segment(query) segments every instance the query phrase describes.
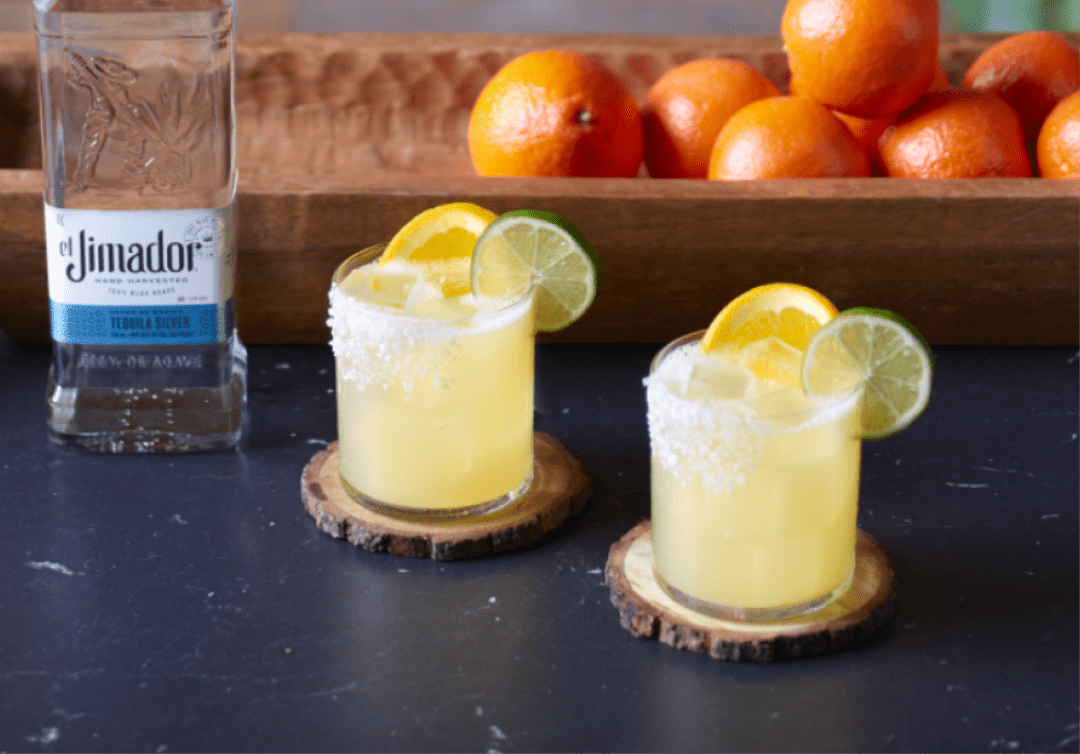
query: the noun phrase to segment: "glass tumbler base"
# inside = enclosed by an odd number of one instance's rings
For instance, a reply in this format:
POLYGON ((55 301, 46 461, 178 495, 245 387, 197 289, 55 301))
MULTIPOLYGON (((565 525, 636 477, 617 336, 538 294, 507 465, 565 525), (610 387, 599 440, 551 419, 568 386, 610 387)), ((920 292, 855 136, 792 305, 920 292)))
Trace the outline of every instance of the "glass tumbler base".
POLYGON ((358 503, 378 513, 397 519, 418 522, 429 522, 434 523, 459 521, 492 513, 506 507, 519 498, 530 488, 533 478, 533 470, 531 468, 529 474, 519 488, 497 498, 472 505, 454 508, 429 508, 411 507, 391 504, 366 495, 355 488, 341 475, 341 484, 349 496, 358 503))
POLYGON ((749 623, 764 623, 795 618, 817 612, 832 604, 846 593, 853 582, 854 570, 841 585, 826 594, 798 604, 762 608, 754 607, 739 607, 719 604, 697 598, 683 592, 670 584, 654 569, 653 573, 658 584, 667 595, 680 604, 698 613, 721 619, 749 623))

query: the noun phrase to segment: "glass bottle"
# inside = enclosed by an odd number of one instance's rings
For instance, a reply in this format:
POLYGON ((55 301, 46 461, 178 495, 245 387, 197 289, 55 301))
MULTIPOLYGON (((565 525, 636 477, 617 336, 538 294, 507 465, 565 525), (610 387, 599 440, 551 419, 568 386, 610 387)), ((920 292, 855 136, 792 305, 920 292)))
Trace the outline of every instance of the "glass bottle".
POLYGON ((44 200, 53 358, 47 383, 47 429, 54 443, 103 452, 162 452, 224 449, 235 446, 240 437, 246 393, 246 352, 236 333, 234 299, 236 240, 233 208, 235 192, 234 0, 33 0, 38 48, 45 179, 44 200))

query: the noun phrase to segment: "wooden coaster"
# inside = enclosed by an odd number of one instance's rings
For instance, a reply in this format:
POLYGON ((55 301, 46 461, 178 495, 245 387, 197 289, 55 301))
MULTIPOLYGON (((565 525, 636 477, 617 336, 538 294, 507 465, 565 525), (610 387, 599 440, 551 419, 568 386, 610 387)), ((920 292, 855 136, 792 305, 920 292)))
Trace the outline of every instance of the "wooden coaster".
POLYGON ((894 573, 888 558, 871 535, 859 529, 857 538, 855 575, 850 589, 835 602, 815 613, 767 623, 749 624, 702 615, 679 604, 661 589, 652 572, 651 520, 636 526, 611 547, 606 568, 606 577, 612 603, 619 609, 621 625, 636 636, 658 640, 676 648, 705 653, 716 659, 767 662, 816 655, 838 650, 868 636, 888 621, 894 611, 895 599, 892 589, 894 573))
POLYGON ((405 521, 390 517, 361 505, 347 494, 340 480, 337 441, 315 455, 303 470, 301 490, 304 507, 314 517, 319 528, 335 538, 344 539, 363 549, 375 552, 440 560, 453 560, 478 557, 507 551, 532 542, 555 528, 570 516, 581 511, 591 494, 591 484, 581 465, 560 443, 547 433, 534 432, 534 474, 529 488, 517 499, 498 511, 466 520, 434 523, 405 521))

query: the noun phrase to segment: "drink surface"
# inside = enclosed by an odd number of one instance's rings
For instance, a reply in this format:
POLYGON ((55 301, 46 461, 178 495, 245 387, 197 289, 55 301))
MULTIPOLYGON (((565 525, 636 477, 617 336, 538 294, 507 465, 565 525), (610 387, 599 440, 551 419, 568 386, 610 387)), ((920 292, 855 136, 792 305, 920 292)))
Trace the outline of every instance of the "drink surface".
POLYGON ((232 213, 236 184, 234 149, 232 0, 35 0, 45 161, 46 230, 54 352, 47 393, 49 435, 56 443, 104 451, 179 451, 229 448, 239 441, 246 390, 246 353, 236 334, 233 295, 235 248, 232 213))
POLYGON ((741 364, 703 352, 694 340, 664 354, 647 381, 648 414, 652 449, 652 507, 654 568, 665 588, 697 608, 728 617, 778 616, 798 612, 844 589, 853 573, 860 460, 859 394, 828 403, 816 403, 805 395, 796 381, 801 352, 771 337, 754 344, 737 357, 741 364), (762 357, 766 356, 769 369, 762 369, 762 357))
POLYGON ((513 302, 483 300, 470 294, 467 277, 455 273, 430 275, 402 261, 380 266, 375 262, 356 268, 330 288, 330 321, 336 361, 340 467, 344 482, 367 503, 430 513, 478 510, 521 491, 531 479, 534 352, 532 296, 513 302))

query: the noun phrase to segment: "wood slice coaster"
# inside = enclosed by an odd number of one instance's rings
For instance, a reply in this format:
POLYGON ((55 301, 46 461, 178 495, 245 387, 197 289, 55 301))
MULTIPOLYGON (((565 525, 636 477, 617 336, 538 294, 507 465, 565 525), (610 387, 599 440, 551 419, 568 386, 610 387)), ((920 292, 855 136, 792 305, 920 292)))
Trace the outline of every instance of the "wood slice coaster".
POLYGON ((518 498, 500 510, 466 520, 433 523, 405 521, 382 514, 360 504, 347 494, 340 480, 337 441, 313 457, 303 471, 301 489, 304 506, 324 532, 369 551, 444 561, 478 557, 507 551, 532 542, 555 528, 569 517, 581 511, 591 494, 591 484, 581 465, 560 443, 547 433, 534 432, 534 474, 529 488, 518 498))
POLYGON ((702 615, 679 604, 661 589, 653 574, 652 559, 651 521, 645 521, 632 529, 611 547, 606 568, 606 577, 612 603, 619 609, 621 625, 636 636, 658 640, 676 648, 705 653, 716 659, 767 662, 816 655, 838 650, 868 636, 886 623, 894 611, 895 599, 892 588, 894 573, 888 558, 871 535, 859 529, 857 538, 855 575, 850 589, 835 602, 815 613, 767 623, 749 624, 702 615))

